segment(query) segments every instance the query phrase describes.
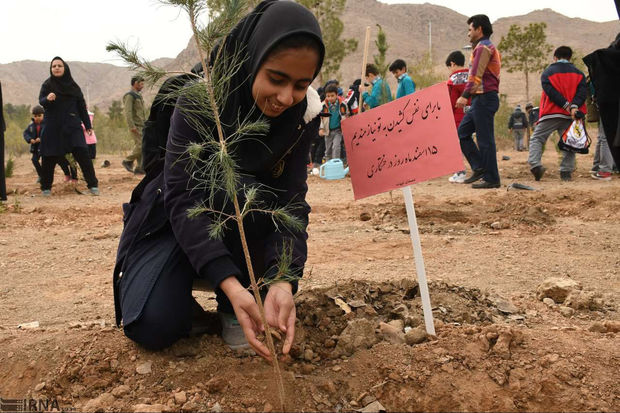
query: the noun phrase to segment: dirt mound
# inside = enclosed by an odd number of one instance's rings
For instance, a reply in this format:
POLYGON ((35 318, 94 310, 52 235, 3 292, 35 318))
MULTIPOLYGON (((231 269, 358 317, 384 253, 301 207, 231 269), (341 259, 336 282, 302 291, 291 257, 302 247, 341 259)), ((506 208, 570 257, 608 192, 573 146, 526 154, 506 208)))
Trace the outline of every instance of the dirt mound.
MULTIPOLYGON (((517 304, 472 289, 440 283, 431 286, 438 337, 425 337, 414 345, 391 340, 387 326, 403 330, 423 326, 418 287, 414 282, 402 281, 385 283, 353 282, 328 288, 305 291, 299 295, 296 343, 290 356, 284 359, 283 366, 290 410, 350 411, 378 402, 388 410, 412 411, 435 410, 555 410, 560 399, 567 410, 615 410, 620 385, 610 376, 597 377, 596 363, 620 364, 610 353, 615 334, 575 329, 551 332, 527 328, 523 310, 536 304, 525 300, 517 304), (340 351, 348 331, 363 324, 355 336, 358 344, 346 352, 340 351), (588 342, 603 353, 584 352, 581 342, 588 342), (599 385, 604 389, 594 393, 599 385)), ((5 342, 7 349, 18 347, 24 339, 42 350, 37 359, 27 360, 11 351, 8 360, 12 377, 2 377, 14 384, 4 391, 28 391, 29 397, 55 399, 61 407, 71 406, 86 411, 131 411, 135 409, 162 411, 208 411, 220 408, 229 411, 271 411, 278 403, 270 366, 257 357, 238 358, 227 349, 217 335, 182 340, 170 349, 155 353, 140 348, 124 337, 121 331, 101 323, 76 323, 71 327, 46 332, 53 340, 45 339, 41 331, 24 331, 5 342)))

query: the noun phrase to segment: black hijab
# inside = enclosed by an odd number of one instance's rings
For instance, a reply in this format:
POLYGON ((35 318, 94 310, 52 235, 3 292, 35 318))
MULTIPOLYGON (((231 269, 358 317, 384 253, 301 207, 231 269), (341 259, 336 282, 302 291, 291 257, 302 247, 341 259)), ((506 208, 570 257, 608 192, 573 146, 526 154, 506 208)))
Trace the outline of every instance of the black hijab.
POLYGON ((45 93, 54 92, 57 96, 72 97, 80 99, 84 97, 80 88, 72 78, 70 69, 67 63, 60 57, 56 55, 50 63, 50 77, 44 81, 43 86, 45 93), (54 60, 59 60, 63 62, 64 66, 64 72, 61 77, 57 77, 52 74, 51 66, 54 60))
MULTIPOLYGON (((308 9, 294 2, 286 0, 265 0, 239 22, 224 40, 223 59, 220 64, 226 61, 226 56, 232 56, 240 50, 245 60, 235 75, 231 78, 229 88, 230 92, 220 116, 227 136, 231 135, 236 129, 237 120, 250 114, 250 120, 255 121, 262 117, 270 123, 269 132, 264 136, 247 137, 240 142, 230 146, 241 169, 247 172, 264 171, 271 168, 288 150, 295 143, 307 106, 306 99, 285 111, 277 118, 266 118, 256 105, 251 92, 253 81, 261 65, 277 45, 284 40, 295 35, 305 35, 315 40, 318 47, 319 58, 314 77, 319 73, 324 57, 324 48, 319 23, 308 9)), ((214 50, 211 56, 212 64, 218 50, 214 50)))

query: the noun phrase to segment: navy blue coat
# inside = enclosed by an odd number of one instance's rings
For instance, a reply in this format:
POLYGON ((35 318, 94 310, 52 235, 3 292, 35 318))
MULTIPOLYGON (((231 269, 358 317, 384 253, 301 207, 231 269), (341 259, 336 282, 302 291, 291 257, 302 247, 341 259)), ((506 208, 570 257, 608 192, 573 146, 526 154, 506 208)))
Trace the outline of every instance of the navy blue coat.
MULTIPOLYGON (((227 276, 236 275, 246 278, 248 270, 241 251, 239 231, 236 225, 230 225, 222 240, 210 239, 208 232, 211 219, 208 213, 189 219, 186 211, 205 199, 205 190, 190 190, 192 182, 188 182, 187 159, 179 155, 178 148, 200 140, 196 132, 177 109, 172 116, 165 162, 159 162, 158 167, 152 169, 134 191, 130 203, 123 205, 125 226, 119 244, 114 282, 117 323, 128 325, 139 317, 152 289, 167 263, 179 260, 179 255, 184 255, 195 271, 194 276, 206 279, 215 289, 227 276)), ((242 184, 262 184, 271 187, 271 192, 262 201, 274 207, 295 204, 294 213, 305 225, 303 231, 293 232, 276 228, 271 218, 264 214, 249 215, 244 222, 247 239, 254 259, 253 266, 258 278, 273 278, 276 274, 276 265, 285 243, 292 245, 292 268, 295 275, 301 277, 307 256, 307 225, 310 208, 305 199, 307 188, 307 161, 311 139, 317 135, 320 121, 318 116, 306 124, 302 120, 284 153, 275 154, 269 168, 261 172, 242 175, 242 184)), ((214 195, 218 203, 217 208, 231 214, 232 206, 220 192, 214 195)), ((243 193, 239 192, 240 204, 244 202, 243 193)), ((294 292, 298 284, 292 281, 294 292)))
POLYGON ((30 141, 36 139, 38 136, 40 139, 45 123, 46 122, 42 122, 41 127, 38 135, 36 125, 33 120, 29 125, 23 132, 23 136, 26 142, 31 145, 30 148, 30 152, 33 153, 37 152, 39 149, 39 143, 32 144, 30 141))
POLYGON ((49 92, 42 88, 40 93, 39 100, 40 104, 45 108, 45 128, 43 129, 41 141, 40 150, 42 156, 63 156, 77 147, 82 147, 87 148, 87 146, 81 124, 84 123, 86 129, 92 129, 92 127, 84 99, 70 96, 57 95, 55 101, 48 101, 47 96, 49 92))

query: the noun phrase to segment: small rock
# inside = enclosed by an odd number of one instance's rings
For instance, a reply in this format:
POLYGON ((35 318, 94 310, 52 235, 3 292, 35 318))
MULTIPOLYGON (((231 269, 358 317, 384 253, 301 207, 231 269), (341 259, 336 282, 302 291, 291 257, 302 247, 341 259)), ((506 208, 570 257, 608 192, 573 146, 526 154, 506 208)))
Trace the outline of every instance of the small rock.
POLYGON ((518 312, 519 311, 517 307, 510 301, 498 296, 491 298, 491 299, 498 310, 503 313, 508 314, 513 314, 518 312))
POLYGON ((398 320, 393 320, 387 323, 395 328, 400 331, 403 331, 404 329, 404 321, 400 319, 396 319, 398 320))
POLYGON ((407 306, 407 305, 400 303, 402 304, 397 305, 392 312, 394 314, 400 317, 400 318, 405 319, 409 314, 409 310, 407 306))
POLYGON ((542 300, 545 298, 551 298, 556 303, 563 303, 571 292, 582 289, 581 285, 577 282, 573 280, 565 278, 550 278, 543 281, 537 288, 537 299, 542 300))
POLYGON ((224 378, 215 376, 217 377, 215 377, 211 378, 205 385, 205 389, 210 393, 218 393, 224 390, 227 386, 227 382, 224 378))
POLYGON ((358 308, 365 307, 366 305, 366 303, 362 300, 353 300, 346 303, 353 308, 358 308))
POLYGON ((311 364, 304 364, 301 366, 301 370, 303 374, 311 374, 315 369, 315 367, 311 364))
POLYGON ((362 212, 360 215, 360 220, 363 221, 367 221, 371 220, 372 217, 370 213, 366 212, 362 212))
POLYGON ((400 330, 392 325, 387 323, 381 322, 379 328, 384 340, 389 342, 393 344, 400 344, 405 343, 405 336, 402 330, 400 330))
POLYGON ((42 383, 37 384, 34 389, 36 393, 44 389, 46 385, 46 383, 44 382, 40 382, 42 383))
POLYGON ((342 370, 343 369, 339 366, 335 366, 331 369, 335 372, 338 372, 342 370))
POLYGON ((513 340, 513 336, 512 332, 508 331, 501 331, 495 345, 493 348, 493 352, 499 355, 505 359, 509 359, 511 355, 510 348, 511 343, 513 340))
POLYGON ((185 412, 192 412, 199 411, 199 407, 198 404, 192 401, 187 401, 181 408, 181 410, 185 412))
POLYGON ((401 381, 401 377, 395 372, 391 372, 388 376, 388 378, 394 381, 400 382, 401 381))
POLYGON ((178 404, 183 404, 187 402, 187 396, 185 391, 181 391, 173 394, 175 402, 178 404))
POLYGON ((405 336, 405 340, 408 345, 412 346, 416 344, 419 344, 427 340, 427 335, 426 331, 422 328, 417 327, 419 328, 414 328, 409 331, 405 336))
POLYGON ((268 413, 273 411, 273 406, 268 402, 264 405, 263 409, 263 413, 264 412, 268 413))
POLYGON ((566 298, 564 304, 576 310, 586 310, 597 311, 604 310, 605 306, 601 295, 597 293, 591 292, 586 292, 577 290, 571 292, 566 298))
POLYGON ((335 347, 336 343, 334 339, 329 338, 325 340, 324 344, 325 348, 331 348, 335 347))
POLYGON ((152 372, 152 361, 146 361, 148 362, 141 363, 136 366, 136 371, 137 373, 142 375, 149 374, 152 372))
POLYGON ((542 300, 544 304, 548 306, 549 307, 553 307, 555 305, 555 301, 551 298, 549 298, 547 297, 542 300))
POLYGON ((595 322, 590 326, 588 330, 591 332, 606 333, 607 331, 607 327, 601 322, 595 322))
POLYGON ((501 226, 502 228, 501 222, 497 221, 495 222, 494 222, 490 225, 492 229, 501 229, 501 226))
POLYGON ((381 413, 386 412, 386 410, 384 406, 378 401, 375 401, 361 409, 357 410, 358 412, 363 413, 381 413))
POLYGON ((211 412, 216 413, 220 413, 222 412, 222 408, 218 401, 216 402, 211 409, 211 412))
POLYGON ((314 356, 314 355, 313 351, 309 348, 307 348, 304 352, 304 360, 311 362, 314 356))
MULTIPOLYGON (((338 343, 334 351, 340 355, 350 356, 358 349, 364 349, 372 347, 377 341, 375 334, 375 324, 367 319, 361 318, 349 321, 347 327, 343 330, 338 339, 338 343)), ((371 308, 369 305, 363 308, 371 308)))
POLYGON ((620 332, 620 321, 606 321, 605 320, 604 325, 606 328, 607 332, 616 333, 620 332))
POLYGON ((110 406, 115 400, 114 396, 110 393, 103 393, 95 398, 88 401, 83 407, 83 411, 88 412, 93 412, 102 411, 110 406))
POLYGON ((560 306, 559 311, 563 316, 567 317, 571 317, 575 312, 575 311, 573 308, 564 306, 560 306))
POLYGON ((137 413, 160 413, 167 410, 166 406, 162 404, 138 404, 133 406, 133 411, 137 413))
POLYGON ((116 397, 121 397, 129 393, 130 391, 130 387, 127 385, 120 385, 118 386, 111 391, 112 395, 116 397))

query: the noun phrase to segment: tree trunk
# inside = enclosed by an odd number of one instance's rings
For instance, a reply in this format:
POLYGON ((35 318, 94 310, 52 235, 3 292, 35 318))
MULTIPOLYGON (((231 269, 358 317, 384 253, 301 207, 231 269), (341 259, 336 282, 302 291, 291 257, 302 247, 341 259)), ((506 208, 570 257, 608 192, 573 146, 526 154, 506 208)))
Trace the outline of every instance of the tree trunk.
POLYGON ((525 73, 526 95, 526 104, 530 101, 529 98, 529 74, 527 70, 526 69, 525 73))

